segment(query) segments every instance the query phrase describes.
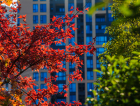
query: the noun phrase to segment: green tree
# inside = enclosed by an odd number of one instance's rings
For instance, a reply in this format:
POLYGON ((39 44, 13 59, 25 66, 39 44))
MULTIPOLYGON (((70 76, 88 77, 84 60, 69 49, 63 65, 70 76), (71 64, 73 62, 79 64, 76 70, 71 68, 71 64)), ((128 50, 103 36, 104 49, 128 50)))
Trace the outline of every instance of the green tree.
MULTIPOLYGON (((94 70, 94 71, 102 73, 102 77, 98 79, 98 83, 94 83, 94 84, 98 90, 98 95, 96 91, 97 90, 93 90, 94 97, 99 96, 100 98, 101 99, 97 100, 93 98, 88 98, 86 103, 90 103, 88 101, 95 106, 139 106, 140 104, 140 100, 139 102, 140 97, 139 93, 140 89, 139 84, 140 82, 139 77, 140 79, 139 67, 140 49, 139 51, 140 43, 140 29, 139 31, 140 25, 140 0, 113 0, 113 5, 112 3, 111 10, 113 11, 113 15, 115 19, 115 20, 111 25, 106 28, 106 33, 109 33, 110 37, 111 40, 109 41, 105 44, 102 46, 105 48, 105 52, 103 54, 99 55, 101 66, 101 71, 97 70, 94 70)), ((96 8, 100 8, 110 3, 110 0, 104 0, 104 2, 102 2, 93 6, 89 12, 90 14, 94 12, 96 8)))

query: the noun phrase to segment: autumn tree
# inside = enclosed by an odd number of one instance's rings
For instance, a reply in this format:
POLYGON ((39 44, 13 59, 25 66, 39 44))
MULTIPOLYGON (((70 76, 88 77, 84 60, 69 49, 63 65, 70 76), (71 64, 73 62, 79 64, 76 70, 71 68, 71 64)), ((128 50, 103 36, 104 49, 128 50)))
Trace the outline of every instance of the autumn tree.
MULTIPOLYGON (((68 71, 64 68, 62 68, 62 61, 66 60, 66 62, 71 62, 72 64, 76 64, 74 74, 68 75, 67 74, 70 85, 75 78, 78 81, 83 79, 81 75, 82 70, 77 69, 83 65, 83 61, 79 57, 85 53, 90 52, 88 53, 94 54, 95 50, 94 43, 90 42, 89 45, 79 45, 75 43, 75 46, 70 45, 66 46, 66 50, 54 49, 49 45, 64 42, 65 44, 66 39, 74 37, 71 33, 72 30, 76 31, 75 24, 70 24, 73 18, 78 18, 78 12, 82 12, 77 7, 77 13, 74 13, 73 7, 71 7, 71 12, 70 12, 72 16, 70 18, 67 13, 64 18, 58 17, 53 16, 52 22, 46 25, 37 25, 33 31, 30 31, 28 25, 25 23, 20 23, 20 26, 13 25, 13 27, 9 26, 18 20, 16 18, 17 8, 19 9, 20 11, 21 5, 18 1, 18 7, 16 8, 12 7, 9 12, 13 12, 15 14, 10 14, 7 20, 4 14, 8 11, 5 7, 0 6, 0 62, 0 83, 1 81, 0 89, 4 90, 2 94, 0 92, 0 100, 4 100, 0 102, 3 106, 6 101, 7 105, 22 105, 21 96, 25 95, 25 101, 26 105, 30 105, 31 106, 35 105, 37 106, 42 105, 40 106, 63 105, 69 106, 73 105, 64 102, 52 104, 44 100, 44 97, 49 98, 53 95, 60 93, 60 94, 64 94, 64 98, 68 95, 62 91, 58 93, 58 86, 52 83, 52 80, 56 81, 57 76, 52 76, 45 80, 46 85, 48 89, 38 89, 38 93, 32 88, 35 84, 31 77, 22 77, 21 74, 28 70, 27 69, 31 68, 31 69, 39 72, 39 69, 47 67, 48 71, 46 72, 50 73, 57 72, 65 72, 68 71), (10 91, 6 91, 3 87, 6 83, 11 84, 12 86, 10 91), (62 28, 66 26, 68 27, 65 30, 62 28), (39 100, 38 105, 36 102, 37 98, 39 100), (60 39, 59 41, 55 41, 56 38, 60 39), (12 21, 9 20, 13 17, 12 21)), ((21 15, 17 18, 21 18, 26 23, 26 15, 21 15)), ((63 84, 63 90, 68 91, 68 86, 63 84)), ((74 101, 74 105, 78 106, 82 103, 74 101)))

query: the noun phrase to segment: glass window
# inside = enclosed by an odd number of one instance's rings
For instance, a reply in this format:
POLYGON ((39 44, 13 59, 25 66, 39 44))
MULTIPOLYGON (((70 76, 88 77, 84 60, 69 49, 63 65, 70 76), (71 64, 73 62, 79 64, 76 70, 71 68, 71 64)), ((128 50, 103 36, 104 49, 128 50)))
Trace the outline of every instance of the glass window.
POLYGON ((40 89, 47 89, 47 88, 46 84, 41 84, 40 87, 40 89))
POLYGON ((96 48, 96 55, 98 59, 99 54, 103 53, 104 52, 104 48, 96 48))
POLYGON ((40 12, 46 12, 46 4, 40 4, 40 12))
POLYGON ((93 80, 93 71, 87 71, 87 80, 93 80))
POLYGON ((70 39, 69 37, 69 45, 71 42, 71 45, 76 45, 74 44, 75 40, 75 37, 74 37, 70 39))
POLYGON ((39 1, 37 0, 32 0, 35 1, 39 1))
POLYGON ((88 45, 89 42, 92 42, 92 36, 87 36, 86 39, 86 44, 88 45))
POLYGON ((108 15, 109 21, 113 21, 115 19, 112 17, 112 13, 109 13, 108 15))
POLYGON ((40 15, 40 22, 41 24, 46 23, 46 19, 47 21, 46 17, 47 19, 46 15, 40 15))
POLYGON ((75 63, 72 64, 70 61, 69 66, 69 68, 75 68, 75 63))
POLYGON ((93 83, 87 83, 87 90, 88 92, 92 92, 93 91, 89 91, 92 90, 94 89, 94 87, 93 83))
POLYGON ((96 33, 105 33, 105 31, 106 25, 100 25, 102 26, 96 25, 96 33))
POLYGON ((83 10, 83 0, 75 0, 77 1, 76 5, 77 3, 77 8, 79 8, 79 10, 83 10))
POLYGON ((47 78, 47 72, 41 72, 41 81, 44 81, 45 78, 47 78))
MULTIPOLYGON (((91 54, 88 52, 87 51, 87 56, 93 56, 93 54, 91 54)), ((89 50, 90 50, 90 49, 89 48, 89 50)))
POLYGON ((36 12, 38 12, 38 4, 33 4, 33 10, 34 14, 36 12))
POLYGON ((59 102, 60 104, 61 101, 66 102, 66 99, 64 98, 59 99, 61 98, 57 99, 57 104, 59 102))
POLYGON ((55 5, 56 9, 56 12, 65 12, 64 4, 57 4, 55 5))
POLYGON ((66 64, 65 60, 61 63, 63 63, 63 68, 66 68, 66 64))
POLYGON ((33 24, 38 24, 38 15, 33 15, 33 24))
POLYGON ((96 22, 105 22, 105 18, 96 18, 96 22))
MULTIPOLYGON (((73 1, 73 3, 68 3, 68 11, 70 11, 74 10, 74 0, 73 1), (72 7, 73 5, 73 9, 69 9, 72 7)), ((71 0, 69 0, 69 1, 70 1, 71 0)))
MULTIPOLYGON (((63 85, 65 84, 57 84, 59 88, 58 92, 61 92, 63 89, 63 85)), ((65 90, 62 92, 67 92, 65 90)))
POLYGON ((38 72, 34 72, 33 75, 33 79, 35 79, 35 81, 39 81, 39 73, 38 72))
POLYGON ((93 68, 93 60, 91 59, 87 59, 87 68, 93 68))
POLYGON ((86 8, 91 7, 91 0, 86 0, 86 8))
POLYGON ((39 0, 42 1, 47 1, 45 0, 39 0))
POLYGON ((66 80, 66 72, 60 72, 56 73, 57 77, 58 75, 57 80, 66 80))
POLYGON ((96 36, 96 45, 102 45, 103 43, 107 43, 107 36, 96 36))
POLYGON ((33 85, 34 90, 37 92, 39 91, 36 89, 40 89, 39 88, 38 84, 35 84, 38 86, 33 85))
POLYGON ((73 101, 76 101, 76 95, 70 95, 70 103, 73 103, 73 101))
POLYGON ((86 25, 86 33, 90 33, 91 35, 92 31, 92 24, 90 25, 86 25))
MULTIPOLYGON (((100 65, 98 56, 100 56, 98 55, 104 52, 104 48, 96 48, 96 68, 100 70, 100 65)), ((97 72, 97 78, 101 76, 101 74, 97 72)))
POLYGON ((68 86, 70 86, 70 92, 76 92, 76 84, 74 83, 72 83, 68 86))
POLYGON ((86 15, 86 22, 92 22, 92 16, 89 16, 87 13, 86 15))

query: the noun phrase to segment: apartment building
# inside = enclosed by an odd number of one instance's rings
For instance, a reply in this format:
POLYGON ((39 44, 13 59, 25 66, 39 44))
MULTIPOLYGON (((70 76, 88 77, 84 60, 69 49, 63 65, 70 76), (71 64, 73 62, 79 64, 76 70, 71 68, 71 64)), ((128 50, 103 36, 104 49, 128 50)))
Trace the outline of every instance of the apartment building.
MULTIPOLYGON (((69 87, 68 93, 68 97, 65 98, 63 95, 55 95, 50 99, 53 104, 56 100, 56 102, 65 101, 63 102, 74 103, 71 101, 77 101, 79 100, 84 105, 86 97, 92 97, 94 96, 90 90, 90 89, 94 89, 94 87, 93 82, 97 80, 101 75, 99 73, 93 72, 93 69, 98 69, 100 70, 99 58, 98 57, 100 53, 104 52, 104 48, 102 48, 102 44, 108 42, 109 38, 108 34, 104 34, 105 30, 105 27, 111 25, 112 20, 113 22, 113 17, 111 17, 112 13, 110 7, 104 8, 98 10, 91 16, 89 16, 85 10, 86 7, 89 7, 102 0, 20 0, 21 6, 22 7, 20 11, 18 11, 18 16, 21 15, 27 15, 26 21, 32 31, 37 24, 42 25, 46 25, 46 24, 51 22, 51 19, 53 16, 64 17, 66 13, 70 13, 70 7, 74 5, 74 9, 79 8, 79 10, 81 10, 86 14, 78 13, 80 17, 75 19, 71 22, 75 24, 78 29, 78 30, 72 32, 75 38, 69 39, 64 43, 55 45, 51 45, 52 48, 58 49, 65 49, 65 46, 71 43, 73 46, 75 42, 79 44, 88 44, 88 42, 92 41, 92 38, 96 37, 95 47, 97 48, 95 55, 92 55, 88 53, 81 56, 81 59, 84 60, 84 64, 81 69, 83 73, 82 75, 83 79, 83 81, 73 81, 73 82, 69 87)), ((39 73, 29 70, 22 74, 24 76, 32 76, 36 81, 35 83, 39 86, 34 86, 34 89, 42 88, 47 88, 44 83, 44 78, 46 77, 50 77, 49 73, 48 73, 47 69, 43 68, 45 69, 41 69, 39 73)), ((67 69, 68 70, 65 74, 65 72, 53 73, 53 75, 58 75, 57 81, 52 83, 59 85, 58 86, 60 91, 62 91, 63 87, 62 85, 64 84, 68 85, 68 81, 66 75, 69 74, 73 73, 75 64, 67 63, 63 60, 63 67, 67 69)), ((18 26, 20 22, 23 23, 22 20, 18 19, 17 24, 18 26)), ((75 12, 76 14, 76 9, 75 12)))

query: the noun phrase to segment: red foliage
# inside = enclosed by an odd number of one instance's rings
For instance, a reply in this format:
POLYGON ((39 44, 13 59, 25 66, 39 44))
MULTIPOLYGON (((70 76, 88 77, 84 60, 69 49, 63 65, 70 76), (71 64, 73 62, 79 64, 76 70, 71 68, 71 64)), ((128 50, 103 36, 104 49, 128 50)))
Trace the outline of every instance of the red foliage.
MULTIPOLYGON (((20 24, 20 26, 13 25, 12 27, 8 26, 12 23, 7 19, 6 19, 4 15, 6 10, 2 7, 0 7, 0 15, 1 13, 0 22, 0 52, 1 63, 0 68, 1 68, 1 72, 0 81, 3 81, 2 86, 6 83, 10 83, 13 85, 13 89, 11 91, 18 95, 17 88, 22 92, 23 89, 27 90, 29 88, 31 89, 25 94, 26 96, 25 101, 27 106, 28 105, 33 106, 35 102, 37 99, 39 100, 38 105, 47 106, 55 106, 59 105, 60 106, 64 105, 69 106, 73 105, 71 103, 69 104, 64 102, 52 104, 44 101, 43 97, 49 98, 53 95, 58 94, 58 93, 63 94, 63 91, 59 92, 57 91, 59 90, 58 86, 52 83, 52 80, 56 81, 56 80, 58 76, 52 76, 49 78, 45 78, 45 82, 47 87, 47 89, 38 89, 37 92, 33 89, 33 84, 35 87, 34 79, 33 81, 31 77, 22 77, 21 74, 28 70, 26 69, 30 68, 33 70, 40 71, 38 70, 46 66, 49 73, 67 71, 66 69, 61 66, 63 66, 62 61, 66 60, 66 62, 69 62, 77 64, 76 65, 75 69, 74 74, 68 75, 68 80, 70 85, 75 78, 78 82, 79 80, 83 80, 81 73, 83 72, 81 70, 79 71, 78 67, 82 67, 83 63, 83 62, 79 57, 85 53, 89 52, 93 55, 96 49, 93 45, 94 45, 94 43, 90 43, 90 45, 79 45, 75 42, 75 46, 70 45, 66 46, 66 51, 57 49, 50 48, 49 46, 54 43, 56 44, 57 43, 66 42, 66 39, 74 37, 71 33, 72 30, 78 30, 75 27, 75 23, 71 24, 72 19, 76 17, 78 18, 78 15, 74 15, 70 18, 67 13, 64 18, 61 18, 53 16, 52 21, 52 22, 46 25, 40 25, 42 26, 37 25, 33 31, 30 31, 28 25, 26 24, 20 24), (62 29, 65 24, 68 27, 64 30, 62 29), (4 65, 7 61, 8 58, 9 60, 8 65, 4 65), (59 41, 55 41, 55 38, 62 39, 59 41), (71 31, 70 29, 71 27, 72 29, 71 31), (63 20, 65 20, 65 23, 64 22, 63 20), (1 58, 2 56, 4 59, 1 58), (75 53, 75 55, 72 54, 75 53)), ((26 15, 21 15, 17 18, 22 18, 25 23, 26 21, 26 15)), ((68 86, 64 84, 63 89, 63 90, 68 91, 68 86)), ((82 104, 74 101, 74 105, 78 106, 82 104)), ((76 10, 82 13, 84 13, 77 8, 76 9, 76 10)), ((11 10, 12 12, 16 14, 15 9, 13 9, 13 11, 11 10)), ((63 97, 67 97, 67 93, 65 93, 63 97)), ((21 5, 19 4, 18 8, 20 9, 21 5)), ((72 11, 69 13, 71 14, 74 12, 72 11)), ((12 16, 14 15, 10 15, 10 19, 12 16)), ((73 7, 70 8, 73 9, 73 7)))

